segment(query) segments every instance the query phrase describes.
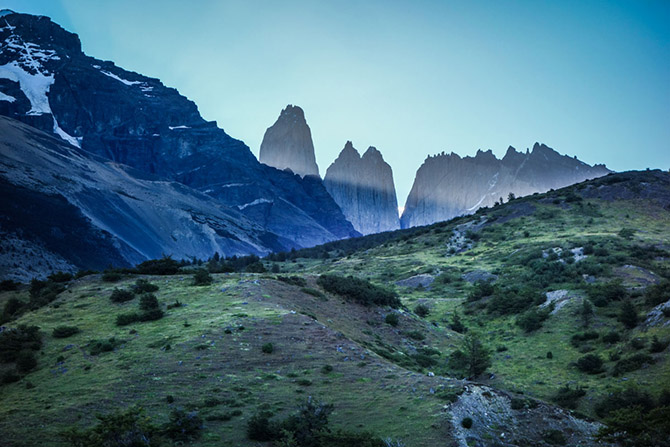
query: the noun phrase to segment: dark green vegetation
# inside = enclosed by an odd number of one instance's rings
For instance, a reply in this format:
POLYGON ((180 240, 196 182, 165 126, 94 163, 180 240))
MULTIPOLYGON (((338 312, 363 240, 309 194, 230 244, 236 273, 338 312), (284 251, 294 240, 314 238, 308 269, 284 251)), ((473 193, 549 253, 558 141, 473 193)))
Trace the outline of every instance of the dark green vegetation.
POLYGON ((320 445, 378 445, 385 438, 402 439, 406 446, 447 445, 462 431, 486 444, 496 435, 474 407, 463 413, 450 413, 463 400, 463 376, 512 394, 509 411, 524 413, 526 427, 541 426, 542 433, 516 438, 517 445, 572 445, 571 435, 543 425, 546 417, 533 416, 540 399, 608 423, 601 437, 619 441, 621 429, 629 433, 628 445, 665 445, 668 399, 662 390, 669 387, 670 312, 661 308, 670 298, 670 201, 655 196, 655 174, 635 173, 612 176, 551 193, 523 198, 449 222, 329 244, 260 259, 252 257, 181 262, 165 258, 138 267, 69 279, 59 276, 29 285, 7 285, 0 295, 6 330, 0 334, 0 369, 5 384, 0 387, 0 430, 12 445, 31 445, 49 438, 56 445, 89 444, 111 432, 143 433, 161 443, 181 442, 198 446, 255 446, 259 435, 284 446, 299 438, 320 445), (322 408, 327 422, 305 432, 298 427, 311 417, 294 408, 322 408), (399 287, 396 282, 421 274, 435 277, 430 287, 399 287), (178 440, 168 427, 171 422, 196 427, 188 440, 178 440), (467 248, 453 246, 454 232, 468 236, 467 248), (194 286, 195 276, 207 274, 213 282, 194 286), (124 412, 132 404, 144 408, 144 413, 124 412), (41 431, 31 429, 46 419, 51 422, 41 431), (199 417, 189 425, 184 417, 199 417), (80 438, 63 438, 66 431, 80 438))

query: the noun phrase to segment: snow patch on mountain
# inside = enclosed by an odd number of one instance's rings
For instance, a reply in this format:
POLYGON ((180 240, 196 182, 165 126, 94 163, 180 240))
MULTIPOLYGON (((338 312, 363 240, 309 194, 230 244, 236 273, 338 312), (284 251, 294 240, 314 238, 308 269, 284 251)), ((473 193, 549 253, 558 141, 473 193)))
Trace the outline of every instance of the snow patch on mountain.
POLYGON ((248 207, 258 205, 264 203, 273 203, 273 201, 271 200, 266 199, 262 198, 260 198, 246 204, 240 205, 237 207, 240 211, 248 207))
POLYGON ((130 86, 139 84, 143 83, 139 81, 130 81, 122 78, 108 71, 104 70, 101 69, 100 72, 105 75, 114 79, 126 85, 130 86))
POLYGON ((0 92, 0 101, 15 102, 16 100, 17 99, 9 95, 3 94, 5 93, 0 92))
POLYGON ((39 72, 36 74, 32 74, 23 69, 15 60, 0 67, 0 79, 7 79, 14 82, 18 82, 21 89, 31 103, 31 110, 26 114, 31 115, 41 115, 46 113, 50 114, 51 112, 47 95, 51 86, 54 82, 54 75, 46 75, 39 72))
POLYGON ((81 148, 81 143, 82 137, 77 138, 73 137, 67 133, 59 126, 57 121, 55 117, 53 117, 53 132, 60 136, 64 140, 76 147, 81 148))

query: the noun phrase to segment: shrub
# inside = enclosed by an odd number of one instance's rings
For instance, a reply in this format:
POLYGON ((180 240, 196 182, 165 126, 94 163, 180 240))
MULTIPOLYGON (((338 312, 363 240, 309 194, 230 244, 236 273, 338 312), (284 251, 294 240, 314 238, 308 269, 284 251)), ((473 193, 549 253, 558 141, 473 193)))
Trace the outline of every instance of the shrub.
POLYGON ((247 424, 247 431, 246 429, 247 436, 250 440, 263 442, 272 441, 278 439, 280 434, 278 425, 270 421, 271 413, 265 411, 256 414, 250 418, 247 424))
POLYGON ((144 293, 140 298, 139 306, 141 310, 146 311, 151 311, 159 308, 159 304, 157 299, 155 295, 151 293, 144 293))
POLYGON ((257 261, 248 265, 245 269, 246 272, 253 273, 266 273, 267 271, 265 267, 261 261, 257 261))
POLYGON ((328 365, 324 365, 321 369, 321 371, 323 374, 327 374, 333 371, 333 367, 332 366, 327 364, 328 365))
POLYGON ((466 417, 462 419, 461 424, 463 428, 469 429, 472 427, 473 423, 473 422, 472 418, 468 417, 466 417))
POLYGON ((140 314, 136 312, 130 312, 117 315, 115 324, 118 326, 125 326, 140 321, 140 314))
POLYGON ((1 281, 0 282, 0 291, 12 291, 17 290, 17 288, 21 284, 12 280, 3 280, 1 281))
POLYGON ((134 293, 138 294, 145 293, 150 293, 158 291, 159 287, 145 279, 141 278, 137 280, 132 289, 134 293))
POLYGON ((93 340, 89 342, 89 351, 90 355, 95 356, 100 354, 100 353, 113 351, 116 347, 124 342, 113 337, 112 337, 107 340, 93 340))
POLYGON ((352 277, 343 277, 335 275, 322 275, 317 279, 317 284, 327 291, 341 296, 346 299, 366 306, 373 305, 383 306, 387 305, 394 308, 400 307, 401 303, 396 294, 381 287, 374 285, 367 281, 352 277))
POLYGON ((577 360, 576 365, 579 370, 588 374, 597 374, 603 371, 603 360, 598 356, 594 354, 588 354, 577 360))
POLYGON ((606 343, 613 344, 619 342, 621 339, 619 332, 615 331, 610 331, 610 332, 606 334, 602 337, 602 341, 606 343))
POLYGON ((6 370, 8 371, 4 371, 0 377, 0 383, 5 384, 7 384, 17 382, 21 379, 21 376, 14 370, 6 370))
POLYGON ((397 327, 399 323, 399 318, 397 314, 392 312, 388 313, 385 317, 385 322, 390 325, 394 327, 397 327))
POLYGON ((597 339, 599 337, 599 333, 594 331, 587 331, 582 333, 574 334, 571 339, 571 344, 575 347, 579 347, 583 342, 597 339))
POLYGON ((42 335, 38 326, 32 326, 20 325, 16 328, 12 329, 7 329, 0 333, 0 362, 7 363, 16 361, 20 352, 28 350, 38 351, 42 346, 42 335))
POLYGON ((495 289, 492 283, 488 281, 477 281, 474 285, 473 289, 470 292, 468 296, 468 301, 476 301, 484 297, 490 296, 494 293, 495 289))
POLYGON ((545 295, 531 288, 521 288, 512 287, 508 288, 498 288, 493 297, 487 305, 487 312, 501 315, 516 314, 521 313, 534 305, 538 305, 547 300, 545 295))
POLYGON ((638 406, 645 411, 649 411, 654 405, 653 399, 649 393, 632 388, 627 388, 629 389, 616 391, 609 395, 603 398, 595 404, 594 409, 597 416, 603 418, 608 416, 620 409, 628 407, 638 406))
POLYGON ((17 370, 21 373, 26 373, 32 371, 37 365, 37 359, 33 351, 29 350, 23 350, 18 353, 16 360, 16 366, 17 370))
POLYGON ((634 305, 631 300, 625 300, 622 304, 618 318, 618 322, 619 321, 624 324, 625 328, 631 329, 637 326, 638 322, 638 318, 637 311, 634 305))
POLYGON ((66 338, 81 332, 79 328, 74 326, 59 326, 54 328, 52 334, 53 338, 66 338))
POLYGON ((188 412, 181 409, 173 409, 170 414, 168 422, 163 427, 161 431, 174 441, 181 442, 187 442, 196 439, 200 436, 200 432, 202 428, 202 420, 196 411, 188 412))
POLYGON ((546 354, 546 358, 549 359, 553 359, 553 353, 550 351, 549 350, 546 354))
POLYGON ((206 269, 198 269, 193 276, 193 286, 200 286, 209 285, 213 282, 213 278, 206 269))
POLYGON ((71 281, 73 279, 73 275, 70 273, 65 272, 61 272, 59 271, 48 276, 48 280, 54 282, 59 282, 59 283, 71 281))
POLYGON ((154 275, 173 275, 179 272, 179 263, 170 257, 165 257, 155 260, 149 260, 141 263, 136 266, 137 272, 141 274, 154 275))
POLYGON ((267 343, 263 344, 261 349, 263 353, 270 354, 274 351, 274 347, 272 343, 267 343))
POLYGON ((645 299, 647 303, 652 306, 656 306, 670 300, 670 281, 664 280, 658 284, 653 285, 648 287, 645 291, 645 299))
POLYGON ((430 313, 429 309, 426 305, 420 304, 416 306, 414 311, 416 315, 422 318, 423 318, 427 317, 430 313))
POLYGON ((406 332, 406 335, 410 338, 414 340, 420 341, 425 339, 425 335, 421 332, 417 330, 413 330, 415 331, 410 331, 406 332))
POLYGON ((297 286, 301 287, 305 287, 307 284, 306 280, 304 278, 297 276, 276 276, 276 279, 280 281, 284 282, 288 284, 297 286))
POLYGON ((527 311, 518 317, 515 323, 520 327, 527 333, 532 332, 542 327, 542 323, 547 319, 550 313, 550 309, 547 309, 540 311, 534 308, 527 311))
POLYGON ((457 312, 454 312, 450 326, 450 328, 454 331, 462 334, 466 332, 468 330, 467 329, 464 324, 463 324, 459 315, 457 312))
POLYGON ((458 371, 471 378, 475 378, 484 372, 491 365, 490 352, 482 343, 476 334, 469 333, 463 340, 461 347, 450 355, 449 362, 450 367, 458 371))
POLYGON ((651 353, 659 353, 665 350, 670 343, 670 340, 662 340, 664 341, 659 340, 657 336, 655 334, 652 339, 652 342, 649 349, 651 353))
POLYGON ((0 324, 11 320, 12 318, 17 317, 23 313, 26 309, 25 305, 22 301, 15 297, 10 297, 7 301, 4 306, 3 313, 0 319, 0 324))
POLYGON ((567 441, 562 431, 557 429, 552 429, 543 433, 542 437, 544 441, 550 444, 555 445, 565 445, 567 441))
POLYGON ((164 315, 164 312, 160 309, 154 309, 146 311, 140 313, 140 321, 144 322, 149 321, 153 321, 161 319, 164 315))
POLYGON ((627 296, 627 292, 619 280, 610 283, 600 284, 592 284, 587 289, 587 293, 592 303, 596 306, 603 307, 613 301, 619 301, 625 299, 627 296))
POLYGON ((313 296, 320 299, 325 300, 327 299, 324 294, 320 291, 316 289, 308 287, 302 287, 301 290, 302 292, 313 296))
POLYGON ((120 272, 112 270, 107 270, 103 272, 101 279, 105 282, 115 282, 119 281, 122 277, 122 275, 120 272))
POLYGON ((115 446, 154 446, 159 445, 159 428, 149 422, 148 418, 143 415, 141 409, 133 407, 123 411, 119 411, 106 415, 97 415, 98 424, 90 429, 84 430, 72 428, 61 433, 61 436, 73 446, 82 447, 115 446))
POLYGON ((654 363, 654 359, 650 356, 642 353, 638 353, 630 357, 619 360, 615 365, 611 375, 618 376, 623 373, 630 372, 640 369, 644 364, 650 364, 654 363))
POLYGON ((110 301, 117 303, 121 303, 133 300, 135 296, 133 292, 129 290, 115 288, 110 296, 110 301))
POLYGON ((572 388, 568 385, 562 386, 564 387, 559 388, 552 398, 553 401, 559 405, 565 408, 572 409, 576 409, 580 398, 586 395, 586 391, 580 387, 572 388))
POLYGON ((637 337, 632 339, 631 338, 630 345, 631 347, 636 350, 640 350, 644 348, 646 344, 646 340, 642 338, 637 337))

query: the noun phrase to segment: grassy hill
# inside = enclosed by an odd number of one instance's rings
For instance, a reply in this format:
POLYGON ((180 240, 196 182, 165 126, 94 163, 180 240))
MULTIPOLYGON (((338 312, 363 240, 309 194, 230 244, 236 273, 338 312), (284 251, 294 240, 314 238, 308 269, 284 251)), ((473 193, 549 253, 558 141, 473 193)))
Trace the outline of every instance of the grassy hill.
MULTIPOLYGON (((0 387, 0 431, 10 445, 69 445, 58 434, 69 427, 89 428, 96 423, 95 413, 107 414, 132 405, 141 406, 156 424, 166 424, 176 408, 199 416, 203 425, 192 445, 258 445, 247 437, 246 426, 254 415, 267 411, 276 421, 289 415, 310 396, 334 404, 330 427, 402 441, 406 446, 444 445, 590 445, 598 424, 608 414, 603 404, 614 392, 632 387, 654 400, 663 399, 662 391, 670 387, 670 368, 667 344, 670 340, 670 310, 662 312, 670 294, 670 175, 653 171, 616 174, 556 191, 513 200, 473 215, 434 225, 339 242, 263 259, 265 273, 214 273, 212 284, 194 286, 190 265, 171 275, 90 275, 50 285, 31 295, 28 285, 0 293, 0 306, 25 306, 21 311, 4 313, 7 320, 0 341, 13 346, 8 337, 21 325, 38 325, 42 334, 34 368, 7 354, 0 370, 6 383, 0 387), (328 288, 321 275, 353 276, 397 293, 401 307, 365 305, 328 288), (116 289, 131 290, 140 278, 154 284, 162 318, 118 326, 118 314, 145 315, 138 295, 123 303, 110 300, 116 289), (469 378, 451 359, 467 334, 475 334, 491 352, 491 363, 484 374, 469 378), (77 327, 79 331, 65 338, 54 337, 59 326, 77 327), (453 324, 456 313, 465 329, 453 324)), ((222 264, 213 260, 200 266, 219 272, 222 264)), ((363 296, 375 296, 371 285, 363 296)))

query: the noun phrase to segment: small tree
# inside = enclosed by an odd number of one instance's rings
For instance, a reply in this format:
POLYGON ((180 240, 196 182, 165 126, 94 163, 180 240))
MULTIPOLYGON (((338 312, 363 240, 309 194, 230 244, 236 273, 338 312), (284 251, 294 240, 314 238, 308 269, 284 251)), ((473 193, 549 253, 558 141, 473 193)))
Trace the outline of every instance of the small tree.
POLYGON ((415 312, 419 317, 423 318, 427 317, 430 313, 429 309, 426 305, 420 304, 415 307, 415 312))
POLYGON ((464 324, 463 324, 459 315, 456 311, 453 315, 451 324, 450 325, 451 329, 456 332, 460 333, 464 333, 468 330, 467 329, 464 324))
POLYGON ((512 192, 511 191, 508 195, 508 202, 510 202, 516 199, 516 197, 514 193, 512 192))
POLYGON ((579 312, 582 322, 584 328, 589 328, 594 313, 592 304, 589 300, 585 299, 582 302, 582 306, 579 312))
POLYGON ((483 344, 476 334, 470 333, 464 339, 460 349, 452 353, 450 360, 452 367, 461 370, 466 373, 469 378, 474 378, 482 374, 491 365, 490 352, 483 344))
POLYGON ((638 316, 637 311, 634 305, 631 300, 625 300, 622 305, 619 316, 619 321, 624 324, 625 328, 631 329, 637 326, 638 322, 638 316))

